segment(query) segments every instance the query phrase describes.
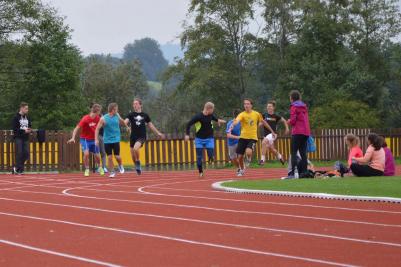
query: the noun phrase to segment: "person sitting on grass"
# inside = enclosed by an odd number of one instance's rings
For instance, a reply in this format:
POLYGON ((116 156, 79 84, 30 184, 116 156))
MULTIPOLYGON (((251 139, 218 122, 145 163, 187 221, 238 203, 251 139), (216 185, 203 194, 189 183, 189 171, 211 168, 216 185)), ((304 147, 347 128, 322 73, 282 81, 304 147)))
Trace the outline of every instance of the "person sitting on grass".
POLYGON ((388 147, 386 142, 384 136, 381 136, 383 144, 383 149, 385 153, 385 161, 384 176, 394 176, 395 174, 395 162, 391 149, 388 147))
POLYGON ((347 134, 344 139, 347 146, 349 150, 348 159, 348 167, 350 167, 352 163, 352 159, 353 157, 358 158, 363 157, 363 152, 361 148, 360 147, 360 141, 359 137, 353 134, 347 134))
POLYGON ((351 168, 352 171, 355 176, 365 177, 376 176, 383 176, 385 167, 385 153, 382 147, 383 140, 378 135, 374 133, 370 133, 368 136, 368 147, 364 156, 362 157, 352 157, 352 161, 351 168))

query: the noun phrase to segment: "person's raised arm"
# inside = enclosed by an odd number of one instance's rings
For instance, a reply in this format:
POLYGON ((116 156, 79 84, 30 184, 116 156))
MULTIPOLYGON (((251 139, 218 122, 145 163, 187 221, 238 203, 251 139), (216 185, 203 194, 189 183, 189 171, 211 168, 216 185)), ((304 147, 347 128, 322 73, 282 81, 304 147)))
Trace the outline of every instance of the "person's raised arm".
POLYGON ((73 143, 75 143, 75 140, 77 132, 79 131, 81 127, 79 126, 81 125, 78 125, 74 128, 71 139, 67 141, 68 144, 73 143))
POLYGON ((130 128, 128 124, 129 123, 129 119, 125 119, 125 120, 121 118, 123 117, 119 116, 121 115, 117 113, 117 115, 119 119, 119 123, 121 126, 125 126, 127 131, 129 132, 130 130, 130 128))
POLYGON ((99 134, 100 130, 104 125, 105 123, 104 118, 102 118, 100 119, 95 131, 95 143, 98 147, 99 143, 99 134))
POLYGON ((218 119, 217 121, 220 128, 221 125, 226 123, 226 121, 222 119, 218 119))

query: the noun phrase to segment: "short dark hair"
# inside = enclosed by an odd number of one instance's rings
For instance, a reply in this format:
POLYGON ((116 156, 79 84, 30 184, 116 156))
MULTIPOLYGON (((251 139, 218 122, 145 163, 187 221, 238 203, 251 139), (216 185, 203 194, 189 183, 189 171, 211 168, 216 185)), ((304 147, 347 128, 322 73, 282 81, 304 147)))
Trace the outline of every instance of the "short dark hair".
POLYGON ((233 113, 233 117, 235 117, 235 118, 239 115, 241 111, 238 109, 234 109, 232 115, 233 113))
POLYGON ((373 147, 374 147, 376 151, 381 149, 383 146, 383 138, 374 133, 370 133, 368 136, 368 140, 373 147))
POLYGON ((20 104, 20 108, 23 108, 28 106, 28 103, 24 102, 21 102, 20 104))
POLYGON ((249 101, 253 106, 253 100, 249 98, 245 98, 243 101, 249 101))
POLYGON ((268 106, 270 104, 274 106, 272 107, 276 107, 276 101, 274 100, 269 100, 267 103, 268 106))
POLYGON ((290 93, 290 98, 294 101, 301 100, 301 93, 297 90, 292 90, 290 93))

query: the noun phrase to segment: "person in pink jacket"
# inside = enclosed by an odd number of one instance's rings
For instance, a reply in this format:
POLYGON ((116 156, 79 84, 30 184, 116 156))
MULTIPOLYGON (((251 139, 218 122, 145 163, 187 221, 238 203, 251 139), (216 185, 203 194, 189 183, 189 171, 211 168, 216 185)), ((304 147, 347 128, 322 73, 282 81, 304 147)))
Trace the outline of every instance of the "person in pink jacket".
POLYGON ((383 143, 383 139, 376 134, 370 133, 368 136, 368 147, 364 156, 359 158, 355 157, 352 158, 353 162, 351 165, 351 169, 354 175, 357 176, 369 177, 370 176, 383 176, 385 167, 385 153, 382 147, 383 143))
POLYGON ((301 94, 298 90, 294 90, 290 92, 290 99, 291 103, 290 110, 290 118, 287 123, 292 126, 291 135, 292 135, 291 142, 291 163, 292 169, 289 173, 288 179, 294 178, 295 172, 295 168, 297 168, 300 175, 301 175, 307 171, 307 142, 310 135, 311 134, 309 120, 308 109, 305 103, 301 99, 301 94), (298 164, 297 160, 297 154, 298 150, 301 158, 298 164))

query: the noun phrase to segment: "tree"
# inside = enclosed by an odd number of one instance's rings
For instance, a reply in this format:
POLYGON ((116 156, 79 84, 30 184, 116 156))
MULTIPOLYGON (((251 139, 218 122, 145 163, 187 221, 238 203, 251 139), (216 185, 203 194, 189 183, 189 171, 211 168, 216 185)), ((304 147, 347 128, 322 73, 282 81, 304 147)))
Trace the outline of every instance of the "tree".
POLYGON ((144 38, 139 40, 135 40, 134 43, 128 44, 124 48, 124 53, 123 58, 126 62, 130 62, 136 60, 140 62, 144 73, 147 79, 151 81, 158 81, 159 77, 168 65, 167 61, 164 57, 159 44, 156 40, 149 38, 144 38))
POLYGON ((256 37, 249 31, 249 22, 253 15, 254 1, 239 1, 217 0, 207 1, 194 0, 190 3, 189 13, 194 19, 193 24, 187 24, 181 36, 181 43, 185 51, 184 58, 179 60, 177 64, 169 69, 166 76, 164 82, 174 79, 179 79, 177 91, 173 93, 175 107, 179 109, 186 118, 191 116, 193 112, 200 110, 205 101, 213 101, 217 104, 218 114, 231 114, 232 108, 241 105, 241 97, 253 95, 250 86, 255 84, 250 82, 252 73, 248 66, 251 54, 255 51, 256 37))
POLYGON ((314 108, 311 112, 311 120, 313 128, 327 128, 331 129, 342 128, 374 128, 380 125, 379 117, 377 113, 366 104, 359 101, 347 100, 336 100, 328 105, 314 108))
MULTIPOLYGON (((75 124, 78 119, 82 105, 80 89, 80 76, 82 64, 80 53, 77 48, 70 44, 70 29, 64 24, 63 19, 59 17, 54 9, 42 5, 40 1, 31 0, 25 1, 8 1, 2 0, 0 4, 0 12, 7 12, 6 16, 2 17, 5 27, 2 28, 2 47, 10 48, 11 53, 0 59, 8 71, 2 75, 7 80, 7 84, 0 88, 8 98, 8 104, 0 108, 5 119, 1 121, 2 127, 9 128, 11 117, 16 110, 20 101, 27 101, 31 107, 31 115, 34 119, 33 124, 35 128, 54 129, 62 129, 75 124)), ((0 55, 5 55, 1 51, 0 55)))
POLYGON ((101 104, 105 109, 109 103, 115 102, 119 104, 119 109, 121 114, 126 114, 132 109, 132 100, 136 97, 145 98, 148 92, 148 87, 140 66, 139 62, 135 61, 129 62, 118 62, 110 56, 92 55, 87 58, 83 74, 83 93, 87 103, 94 102, 101 104))

